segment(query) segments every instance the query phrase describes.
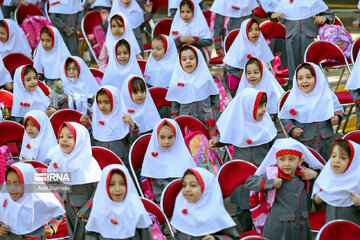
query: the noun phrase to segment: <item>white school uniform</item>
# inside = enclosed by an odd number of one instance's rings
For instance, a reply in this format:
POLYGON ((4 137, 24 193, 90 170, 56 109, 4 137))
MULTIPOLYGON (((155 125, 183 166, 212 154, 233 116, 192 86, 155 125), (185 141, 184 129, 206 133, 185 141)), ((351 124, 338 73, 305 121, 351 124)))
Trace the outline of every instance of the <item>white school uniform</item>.
POLYGON ((112 4, 112 7, 110 13, 110 17, 114 14, 119 13, 126 16, 125 17, 129 20, 132 30, 140 26, 144 21, 144 14, 141 8, 137 2, 137 1, 132 0, 129 7, 125 8, 121 2, 121 0, 114 0, 112 4))
POLYGON ((165 118, 158 121, 153 130, 149 144, 144 157, 144 161, 142 166, 141 175, 144 176, 157 179, 172 178, 177 178, 181 177, 188 168, 196 167, 194 160, 185 144, 184 139, 179 126, 175 120, 165 118), (167 123, 172 129, 174 133, 175 141, 173 145, 170 149, 166 150, 160 147, 158 139, 158 135, 160 130, 164 123, 167 123))
POLYGON ((346 83, 345 89, 348 90, 356 90, 360 89, 360 81, 358 81, 360 74, 360 57, 359 60, 355 59, 355 63, 350 75, 346 83))
POLYGON ((103 238, 110 238, 127 239, 135 236, 137 228, 148 228, 151 224, 151 220, 140 199, 137 191, 130 175, 129 172, 124 165, 116 164, 112 164, 105 167, 102 172, 100 181, 95 192, 92 209, 89 218, 88 222, 86 225, 86 230, 89 231, 100 233, 103 238), (125 177, 126 187, 126 196, 122 201, 116 202, 112 200, 109 194, 109 182, 113 171, 120 170, 125 177))
POLYGON ((210 11, 214 12, 223 16, 225 16, 233 18, 239 18, 245 16, 251 15, 252 14, 252 10, 258 7, 257 1, 255 0, 215 0, 212 5, 210 9, 210 11))
POLYGON ((27 121, 32 121, 35 125, 39 131, 38 135, 34 138, 32 138, 28 135, 26 131, 24 133, 20 155, 20 159, 25 158, 25 160, 34 160, 42 162, 46 162, 46 158, 47 154, 50 149, 58 144, 53 128, 50 121, 48 117, 44 112, 37 110, 33 110, 28 112, 25 116, 24 125, 25 127, 27 121))
POLYGON ((49 5, 50 5, 49 9, 49 13, 66 14, 75 14, 83 10, 83 7, 80 0, 49 0, 49 5))
POLYGON ((4 60, 0 59, 0 86, 4 85, 5 83, 12 82, 12 79, 10 74, 6 68, 5 67, 3 63, 3 61, 4 60))

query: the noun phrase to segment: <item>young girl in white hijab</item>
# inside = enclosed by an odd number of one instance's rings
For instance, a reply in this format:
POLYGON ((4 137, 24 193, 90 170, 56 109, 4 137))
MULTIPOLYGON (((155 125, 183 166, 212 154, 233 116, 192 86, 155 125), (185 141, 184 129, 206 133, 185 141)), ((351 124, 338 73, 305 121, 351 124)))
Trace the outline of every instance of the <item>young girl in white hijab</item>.
POLYGON ((95 193, 93 203, 93 207, 87 225, 86 223, 87 236, 87 240, 107 239, 136 240, 152 240, 151 229, 150 230, 151 221, 149 215, 145 209, 140 199, 137 191, 127 168, 123 165, 115 164, 111 164, 103 169, 100 180, 95 193))
POLYGON ((314 184, 312 196, 318 204, 324 202, 327 204, 326 211, 326 222, 327 222, 337 219, 343 219, 354 222, 358 225, 360 224, 360 179, 359 175, 360 167, 360 146, 356 143, 352 141, 342 139, 338 139, 333 142, 330 151, 330 159, 320 173, 314 184))
POLYGON ((9 19, 0 20, 0 57, 2 58, 11 53, 21 53, 29 57, 30 59, 32 56, 32 50, 26 37, 24 32, 23 31, 17 24, 14 20, 9 19))
POLYGON ((176 198, 173 214, 171 221, 171 225, 177 230, 175 234, 176 239, 211 240, 219 239, 220 240, 234 240, 239 238, 239 235, 236 229, 236 225, 224 206, 221 189, 219 184, 215 176, 205 169, 196 167, 196 168, 187 169, 182 178, 181 191, 176 198))
POLYGON ((59 225, 65 212, 59 201, 52 192, 45 190, 46 186, 43 181, 35 181, 34 178, 36 172, 34 168, 31 164, 18 162, 10 166, 6 172, 6 183, 2 187, 0 197, 1 208, 0 209, 0 238, 5 239, 45 239, 49 238, 56 233, 59 225))
POLYGON ((33 110, 28 112, 25 116, 24 124, 25 128, 20 155, 21 160, 34 160, 42 162, 48 164, 46 156, 49 150, 53 147, 57 145, 56 137, 52 126, 50 121, 48 117, 44 112, 37 110, 33 110))
POLYGON ((152 133, 150 141, 144 157, 144 161, 142 166, 141 175, 147 177, 152 178, 153 191, 155 195, 156 202, 160 201, 161 194, 166 185, 176 178, 180 178, 186 170, 191 167, 196 167, 194 160, 185 144, 183 136, 179 127, 175 120, 167 119, 166 118, 157 122, 152 133))

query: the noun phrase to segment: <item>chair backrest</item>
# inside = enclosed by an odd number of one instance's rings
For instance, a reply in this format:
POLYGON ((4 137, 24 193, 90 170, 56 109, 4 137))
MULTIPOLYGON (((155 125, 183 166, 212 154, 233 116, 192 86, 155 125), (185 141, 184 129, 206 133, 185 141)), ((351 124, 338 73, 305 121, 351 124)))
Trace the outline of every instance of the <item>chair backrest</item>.
POLYGON ((156 36, 160 34, 169 35, 170 33, 171 26, 173 19, 167 18, 165 18, 156 23, 153 29, 152 34, 152 39, 156 36))
POLYGON ((189 116, 179 116, 175 118, 175 120, 178 124, 182 132, 183 136, 185 136, 187 132, 186 131, 186 130, 191 132, 200 131, 206 136, 209 137, 209 135, 207 127, 201 122, 197 119, 193 117, 189 116))
POLYGON ((12 113, 10 112, 12 107, 13 101, 13 94, 11 92, 4 90, 0 90, 0 104, 3 104, 5 108, 8 108, 9 109, 9 113, 12 113))
POLYGON ((337 219, 339 220, 334 220, 329 222, 322 227, 316 237, 316 240, 352 240, 359 239, 360 233, 360 226, 352 222, 345 220, 337 219))
POLYGON ((5 68, 10 72, 8 73, 13 74, 17 68, 23 65, 33 65, 33 63, 32 59, 21 53, 9 53, 11 54, 7 54, 4 58, 3 56, 3 61, 5 68))
POLYGON ((22 25, 24 19, 29 16, 45 16, 44 14, 37 6, 30 3, 27 4, 29 5, 20 4, 18 8, 15 11, 14 16, 15 14, 15 19, 18 25, 21 26, 21 23, 22 25))
POLYGON ((146 66, 147 61, 145 60, 138 60, 138 63, 142 72, 142 74, 144 74, 146 66))
POLYGON ((176 179, 169 183, 165 188, 162 193, 161 200, 160 202, 161 208, 165 214, 169 219, 172 217, 176 199, 177 196, 181 190, 181 179, 176 179))
POLYGON ((201 12, 203 13, 203 14, 209 27, 210 27, 211 23, 211 18, 212 12, 209 10, 205 10, 201 12))
POLYGON ((268 18, 268 14, 267 13, 263 8, 259 7, 258 7, 254 9, 253 10, 253 14, 258 17, 261 18, 268 18))
POLYGON ((98 65, 99 65, 97 56, 90 41, 87 35, 92 33, 95 26, 101 25, 102 21, 100 11, 90 11, 92 12, 88 12, 83 18, 81 24, 81 30, 83 35, 86 42, 89 47, 91 53, 95 60, 97 64, 98 65))
POLYGON ((63 109, 56 112, 50 117, 50 121, 54 130, 56 136, 58 139, 59 130, 65 121, 68 121, 80 123, 80 118, 82 115, 82 113, 76 110, 70 109, 63 109))
POLYGON ((13 157, 19 156, 21 146, 25 130, 23 126, 23 125, 20 124, 16 122, 10 121, 2 121, 4 122, 0 122, 0 146, 3 145, 8 145, 13 157))
POLYGON ((354 141, 355 142, 359 144, 360 144, 360 130, 357 130, 350 132, 343 136, 343 139, 348 140, 354 141))
POLYGON ((155 14, 156 13, 161 9, 167 7, 168 7, 168 1, 166 0, 152 0, 148 1, 153 3, 152 12, 153 13, 155 14))
POLYGON ((158 108, 162 106, 171 106, 171 102, 166 100, 165 98, 167 93, 168 89, 163 87, 153 87, 149 89, 149 92, 154 102, 156 107, 158 108))
POLYGON ((226 53, 229 49, 237 36, 238 35, 240 30, 239 29, 235 29, 233 30, 227 34, 224 40, 224 49, 225 55, 226 53))
POLYGON ((245 183, 249 176, 254 175, 257 169, 254 165, 246 161, 240 160, 233 160, 224 164, 220 169, 217 175, 217 178, 221 188, 223 196, 224 199, 230 196, 234 189, 240 185, 245 183))
POLYGON ((284 93, 282 95, 279 99, 278 106, 278 110, 277 114, 278 112, 278 115, 281 110, 286 100, 290 93, 290 90, 289 90, 284 93))
POLYGON ((316 157, 319 162, 325 165, 326 163, 326 161, 324 159, 317 151, 310 147, 307 147, 312 154, 316 157))
POLYGON ((98 163, 101 169, 102 169, 111 164, 119 164, 124 165, 120 157, 119 157, 112 151, 106 148, 98 146, 93 146, 92 149, 92 154, 98 163))
POLYGON ((266 21, 260 24, 260 28, 261 32, 266 40, 270 40, 274 38, 280 38, 285 39, 286 35, 286 30, 285 26, 280 23, 277 23, 269 21, 266 21))
POLYGON ((38 169, 45 169, 45 171, 48 167, 49 166, 44 163, 39 161, 31 160, 27 160, 29 161, 25 161, 25 163, 29 163, 30 164, 38 171, 38 169))
POLYGON ((100 85, 103 77, 104 75, 104 74, 101 70, 94 68, 89 68, 90 71, 95 78, 98 84, 100 85))
POLYGON ((50 90, 48 86, 44 83, 38 80, 38 85, 47 97, 48 96, 50 95, 50 90))
POLYGON ((360 36, 358 37, 354 40, 354 41, 352 45, 351 52, 351 60, 354 65, 357 58, 358 53, 360 48, 360 36))
POLYGON ((268 239, 261 236, 250 235, 252 236, 247 236, 243 238, 240 239, 242 240, 266 240, 268 239))
POLYGON ((318 65, 324 60, 327 59, 332 59, 341 62, 347 62, 346 58, 340 48, 334 44, 328 41, 323 40, 319 40, 310 44, 306 50, 304 56, 304 61, 307 62, 311 62, 318 65))

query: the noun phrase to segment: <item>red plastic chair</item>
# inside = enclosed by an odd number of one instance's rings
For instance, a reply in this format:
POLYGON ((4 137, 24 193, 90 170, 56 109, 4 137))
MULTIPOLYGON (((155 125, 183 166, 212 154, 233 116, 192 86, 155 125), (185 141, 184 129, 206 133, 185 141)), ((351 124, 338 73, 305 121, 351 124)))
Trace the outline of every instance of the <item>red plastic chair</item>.
MULTIPOLYGON (((278 107, 277 116, 279 116, 280 111, 282 108, 290 92, 290 90, 284 93, 283 94, 280 98, 278 103, 278 107)), ((285 137, 289 137, 286 130, 282 124, 280 120, 280 118, 277 119, 279 119, 279 123, 283 132, 285 136, 285 137)))
POLYGON ((286 30, 285 26, 280 23, 277 23, 269 21, 266 21, 260 24, 260 28, 261 32, 266 40, 270 40, 274 38, 280 38, 285 39, 286 35, 286 30))
POLYGON ((167 7, 168 7, 168 0, 151 0, 148 2, 152 2, 153 3, 152 12, 153 13, 155 14, 156 13, 161 9, 167 7))
MULTIPOLYGON (((248 235, 250 236, 242 237, 241 240, 267 240, 267 238, 260 236, 252 235, 248 235)), ((241 234, 241 236, 243 236, 246 234, 241 234)), ((253 231, 255 230, 250 230, 253 231)))
POLYGON ((90 71, 97 81, 100 86, 102 79, 103 78, 104 74, 101 70, 94 68, 89 68, 90 71))
POLYGON ((38 80, 38 85, 47 97, 48 96, 50 95, 50 90, 48 86, 44 83, 38 80))
POLYGON ((145 196, 139 182, 135 171, 140 170, 142 167, 143 162, 146 151, 151 137, 151 133, 149 133, 141 136, 135 140, 131 146, 129 153, 129 160, 130 170, 137 188, 141 197, 145 196))
POLYGON ((157 22, 154 27, 152 31, 152 39, 156 36, 160 34, 169 35, 170 33, 171 25, 173 20, 169 18, 165 18, 157 22))
POLYGON ((3 61, 5 68, 10 72, 8 73, 13 74, 17 68, 23 65, 33 65, 33 63, 32 59, 31 59, 25 55, 20 53, 9 53, 11 54, 7 54, 4 58, 3 56, 3 61))
POLYGON ((146 66, 147 61, 145 60, 138 60, 138 63, 142 72, 142 74, 144 74, 146 66))
POLYGON ((350 132, 343 136, 343 139, 348 140, 354 141, 355 142, 359 144, 360 144, 360 130, 357 130, 350 132))
POLYGON ((165 224, 167 227, 169 231, 172 238, 174 238, 174 234, 172 230, 171 226, 168 219, 165 214, 155 203, 148 199, 141 197, 140 198, 147 212, 153 214, 159 221, 160 225, 161 225, 165 224))
POLYGON ((15 20, 20 27, 24 19, 29 16, 45 16, 44 14, 37 6, 30 3, 27 4, 29 5, 20 4, 18 8, 16 9, 14 14, 15 16, 15 20))
POLYGON ((5 90, 0 90, 0 104, 4 104, 2 105, 9 110, 9 114, 11 114, 11 110, 13 103, 13 95, 12 93, 5 90))
POLYGON ((161 107, 162 106, 170 106, 171 108, 171 102, 166 100, 165 98, 167 93, 168 89, 163 87, 151 87, 149 90, 151 96, 157 108, 161 107))
POLYGON ((170 219, 172 216, 175 204, 176 198, 179 193, 181 190, 181 179, 176 179, 169 183, 165 188, 162 193, 160 204, 161 208, 167 217, 170 219))
POLYGON ((210 27, 211 23, 211 18, 212 12, 209 10, 206 10, 202 11, 202 12, 206 20, 209 27, 210 27))
POLYGON ((254 15, 260 18, 268 18, 268 15, 264 9, 260 7, 258 7, 254 9, 253 12, 254 15))
POLYGON ((92 154, 98 163, 101 169, 102 169, 111 164, 119 164, 124 165, 120 157, 119 157, 112 151, 106 148, 98 146, 93 146, 92 149, 92 154))
POLYGON ((25 129, 24 129, 23 125, 13 121, 2 121, 4 122, 0 122, 0 146, 3 145, 8 145, 8 146, 13 157, 17 157, 19 156, 22 142, 25 129))
POLYGON ((235 29, 233 30, 227 34, 224 40, 224 53, 226 54, 229 49, 237 36, 240 30, 239 29, 235 29))
POLYGON ((88 12, 83 18, 81 24, 81 29, 82 33, 87 45, 88 45, 91 53, 95 60, 97 64, 98 65, 99 65, 98 60, 98 58, 88 37, 88 34, 91 34, 95 26, 100 25, 101 25, 102 21, 100 11, 90 11, 92 12, 88 12))
POLYGON ((44 163, 39 161, 33 160, 27 160, 29 161, 25 161, 25 163, 29 163, 30 164, 34 167, 37 172, 39 172, 38 169, 45 169, 45 171, 48 167, 49 166, 44 163))
POLYGON ((316 240, 352 240, 359 239, 360 233, 360 226, 352 222, 346 220, 342 220, 338 219, 340 220, 334 220, 330 222, 327 223, 320 231, 316 237, 316 240))
POLYGON ((186 134, 186 129, 191 132, 200 131, 206 136, 209 137, 209 135, 207 127, 201 122, 197 119, 193 117, 189 116, 179 116, 175 118, 175 120, 178 124, 182 132, 183 136, 187 135, 186 134))
POLYGON ((326 162, 322 156, 315 150, 312 148, 307 146, 308 150, 316 157, 318 161, 324 165, 326 164, 326 162))
POLYGON ((50 118, 50 121, 54 130, 56 136, 58 139, 59 130, 60 128, 66 120, 67 121, 76 122, 81 124, 80 122, 80 118, 82 115, 82 113, 76 110, 70 109, 61 109, 53 114, 50 118))
POLYGON ((358 37, 354 40, 354 41, 352 45, 351 52, 351 60, 354 65, 357 58, 358 53, 360 48, 360 36, 358 37))

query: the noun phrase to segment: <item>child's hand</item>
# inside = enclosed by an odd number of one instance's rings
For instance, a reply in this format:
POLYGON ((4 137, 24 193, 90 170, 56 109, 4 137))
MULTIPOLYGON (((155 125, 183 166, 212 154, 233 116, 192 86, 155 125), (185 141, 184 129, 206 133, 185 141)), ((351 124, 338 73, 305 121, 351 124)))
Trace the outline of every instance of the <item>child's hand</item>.
POLYGON ((306 167, 302 166, 303 170, 299 171, 301 172, 302 179, 305 180, 309 180, 314 179, 318 176, 318 172, 306 167))
POLYGON ((359 194, 357 194, 353 192, 350 196, 354 204, 354 205, 359 206, 360 206, 360 198, 359 194))
POLYGON ((100 11, 100 13, 102 20, 102 24, 105 24, 107 21, 109 14, 109 12, 105 9, 104 9, 100 11))
POLYGON ((275 175, 273 187, 276 189, 279 189, 281 187, 283 180, 281 178, 280 179, 276 173, 275 175))
POLYGON ((331 120, 331 124, 333 125, 337 125, 339 123, 339 119, 340 120, 338 115, 333 116, 330 120, 331 120))
POLYGON ((323 203, 323 200, 318 196, 318 192, 317 195, 316 193, 314 199, 317 204, 319 204, 323 203))
POLYGON ((132 119, 129 115, 124 115, 122 118, 125 123, 128 123, 131 128, 135 128, 135 125, 132 119))
POLYGON ((353 27, 355 28, 359 28, 360 26, 360 21, 353 21, 353 27))
POLYGON ((297 128, 292 129, 290 133, 291 136, 296 139, 300 137, 302 135, 303 131, 301 128, 295 127, 297 128))
POLYGON ((186 43, 190 40, 189 37, 190 36, 184 35, 182 36, 181 36, 179 40, 181 41, 179 42, 186 43))
POLYGON ((83 220, 87 220, 88 218, 79 212, 78 211, 76 215, 79 217, 79 218, 83 220))
POLYGON ((225 56, 224 51, 221 47, 220 49, 216 49, 216 54, 220 57, 224 57, 225 56))
POLYGON ((75 30, 74 28, 71 28, 67 34, 67 36, 70 36, 74 34, 75 30))
POLYGON ((216 150, 213 148, 215 148, 218 142, 216 139, 210 139, 208 143, 208 147, 212 150, 216 150))
POLYGON ((49 117, 54 114, 57 110, 55 108, 49 107, 48 107, 46 111, 47 116, 49 117))
POLYGON ((89 116, 87 114, 83 114, 80 118, 80 123, 85 126, 88 124, 89 120, 89 116))
POLYGON ((137 60, 144 60, 144 58, 140 55, 142 54, 137 54, 136 56, 137 60))
POLYGON ((203 238, 201 239, 203 240, 217 240, 211 235, 207 235, 203 238))
POLYGON ((185 43, 189 45, 193 44, 195 41, 195 37, 190 34, 192 33, 189 33, 188 39, 185 43))
POLYGON ((22 4, 26 6, 30 5, 29 4, 26 0, 22 0, 24 1, 21 1, 21 5, 22 4))
POLYGON ((54 232, 53 228, 48 225, 47 224, 44 228, 43 235, 44 238, 48 238, 52 236, 55 232, 54 232))
POLYGON ((6 236, 7 235, 9 231, 9 227, 6 225, 1 225, 0 228, 0 236, 6 236))
POLYGON ((151 13, 152 12, 153 4, 154 3, 150 2, 144 5, 144 9, 147 13, 151 13))
POLYGON ((313 16, 314 19, 315 17, 314 24, 316 24, 321 25, 325 23, 326 21, 326 17, 324 16, 313 16))
POLYGON ((12 91, 13 90, 13 86, 12 82, 8 82, 4 84, 4 88, 9 91, 12 91))
POLYGON ((280 21, 284 16, 284 14, 282 13, 272 13, 270 17, 272 21, 273 20, 280 21))
POLYGON ((96 1, 94 0, 87 0, 89 4, 91 4, 96 1))

